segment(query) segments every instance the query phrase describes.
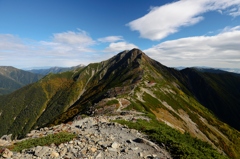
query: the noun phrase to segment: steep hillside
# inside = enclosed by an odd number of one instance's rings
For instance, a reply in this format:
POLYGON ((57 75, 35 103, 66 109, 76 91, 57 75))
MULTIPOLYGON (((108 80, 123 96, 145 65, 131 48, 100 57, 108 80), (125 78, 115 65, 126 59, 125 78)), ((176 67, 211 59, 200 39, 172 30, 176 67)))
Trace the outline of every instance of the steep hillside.
POLYGON ((240 76, 237 74, 227 72, 218 70, 206 69, 187 68, 181 71, 183 79, 182 80, 185 85, 197 99, 200 103, 209 109, 220 119, 240 131, 240 123, 235 121, 240 121, 240 97, 239 99, 240 91, 240 76))
MULTIPOLYGON (((0 97, 0 122, 0 136, 6 134, 13 134, 13 137, 23 138, 30 130, 46 126, 54 125, 73 120, 78 114, 97 115, 112 115, 121 113, 125 113, 132 110, 136 110, 144 114, 151 119, 148 124, 144 121, 139 120, 129 125, 151 135, 152 139, 169 147, 172 153, 194 156, 198 154, 212 154, 214 159, 214 153, 198 141, 200 140, 205 141, 222 154, 225 154, 232 158, 236 158, 240 157, 240 133, 218 119, 214 111, 209 111, 194 93, 187 81, 190 77, 182 72, 167 67, 151 59, 138 49, 134 49, 130 51, 123 51, 110 59, 99 63, 94 63, 82 68, 72 71, 56 74, 51 74, 37 82, 21 89, 7 96, 0 97), (186 142, 190 136, 200 139, 186 142), (166 125, 175 128, 176 132, 166 127, 166 125), (199 147, 188 145, 198 143, 199 147), (179 136, 179 132, 184 134, 179 136), (161 136, 162 133, 167 136, 161 136)), ((237 92, 231 96, 238 98, 239 94, 237 92)), ((225 89, 227 85, 222 88, 219 83, 219 89, 225 89)), ((230 81, 235 79, 230 77, 226 77, 230 81)), ((214 100, 219 98, 215 98, 210 102, 218 102, 214 100)), ((235 107, 236 109, 239 103, 236 103, 235 107)), ((216 83, 221 82, 216 79, 216 83)))
POLYGON ((28 84, 38 81, 38 80, 44 76, 37 74, 36 74, 18 69, 10 66, 0 66, 0 95, 7 94, 12 92, 28 84))

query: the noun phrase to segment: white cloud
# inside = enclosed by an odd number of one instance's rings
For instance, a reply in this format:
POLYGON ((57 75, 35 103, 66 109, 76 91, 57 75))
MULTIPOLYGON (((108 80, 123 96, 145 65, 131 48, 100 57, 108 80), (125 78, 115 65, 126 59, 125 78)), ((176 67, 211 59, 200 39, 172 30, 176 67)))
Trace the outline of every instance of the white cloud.
POLYGON ((234 17, 240 16, 240 8, 239 6, 238 10, 235 11, 230 13, 229 14, 234 17))
POLYGON ((176 2, 170 3, 159 7, 155 7, 151 8, 150 12, 142 17, 131 22, 127 24, 133 31, 139 31, 142 38, 146 38, 152 40, 159 40, 164 38, 171 34, 178 32, 180 28, 193 25, 203 20, 204 18, 201 14, 211 11, 217 11, 221 10, 221 11, 229 9, 233 10, 227 13, 232 16, 239 16, 240 0, 231 0, 233 1, 225 0, 181 0, 176 2))
POLYGON ((52 41, 36 41, 29 39, 23 39, 13 35, 9 34, 0 34, 0 65, 11 65, 16 67, 21 68, 32 66, 65 66, 71 64, 69 63, 75 64, 79 62, 78 64, 88 64, 89 60, 88 54, 94 54, 95 50, 91 48, 97 43, 84 31, 78 30, 77 32, 69 31, 66 32, 53 34, 52 41))
POLYGON ((108 47, 103 51, 106 52, 110 52, 114 53, 123 51, 124 50, 129 50, 134 48, 138 48, 137 46, 131 43, 128 43, 124 41, 122 42, 110 43, 108 47))
POLYGON ((110 43, 119 41, 123 41, 124 40, 122 36, 106 36, 108 37, 100 38, 97 40, 104 43, 110 43))
POLYGON ((91 37, 86 33, 88 32, 78 29, 78 32, 76 32, 70 31, 61 33, 57 33, 53 35, 53 41, 57 43, 64 44, 77 45, 75 44, 80 45, 78 44, 87 46, 89 45, 92 45, 94 42, 91 37))
POLYGON ((61 52, 64 54, 71 52, 89 52, 94 51, 89 47, 95 44, 95 42, 85 31, 78 29, 78 32, 68 31, 69 32, 58 33, 54 34, 53 37, 52 41, 41 41, 41 44, 47 46, 56 52, 61 52))
POLYGON ((196 65, 200 66, 223 67, 240 67, 240 40, 239 42, 240 36, 240 26, 232 28, 228 28, 228 32, 227 30, 214 36, 201 36, 184 38, 170 41, 166 41, 144 51, 151 57, 159 61, 168 66, 196 66, 196 65))
POLYGON ((0 34, 0 50, 3 54, 3 52, 8 52, 14 50, 21 50, 26 48, 26 47, 21 39, 16 36, 9 34, 0 34))
MULTIPOLYGON (((134 48, 138 48, 137 46, 131 43, 125 41, 123 37, 121 36, 106 36, 108 37, 100 38, 97 40, 103 43, 110 43, 109 46, 104 49, 103 52, 113 53, 117 53, 122 51, 125 50, 129 50, 134 48)), ((111 55, 113 55, 112 53, 111 55)))

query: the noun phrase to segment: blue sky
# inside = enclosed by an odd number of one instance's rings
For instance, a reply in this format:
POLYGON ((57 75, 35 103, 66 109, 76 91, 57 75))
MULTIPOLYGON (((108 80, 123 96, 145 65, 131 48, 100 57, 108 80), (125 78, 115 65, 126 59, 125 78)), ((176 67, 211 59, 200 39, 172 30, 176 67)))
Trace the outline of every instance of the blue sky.
POLYGON ((107 59, 124 50, 129 50, 133 48, 139 48, 152 58, 167 66, 171 67, 184 66, 188 67, 195 66, 204 66, 222 68, 240 68, 240 0, 173 0, 68 0, 41 0, 37 1, 29 0, 0 0, 0 66, 13 66, 19 68, 39 67, 48 66, 74 66, 80 64, 88 64, 94 62, 99 62, 107 59))

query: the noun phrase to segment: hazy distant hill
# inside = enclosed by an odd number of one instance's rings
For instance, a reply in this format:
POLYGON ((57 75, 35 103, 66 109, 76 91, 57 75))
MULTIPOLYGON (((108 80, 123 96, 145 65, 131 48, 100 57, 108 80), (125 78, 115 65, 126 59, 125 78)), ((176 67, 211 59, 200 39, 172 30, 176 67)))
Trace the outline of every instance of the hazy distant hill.
POLYGON ((46 69, 32 69, 28 71, 30 72, 39 74, 46 75, 50 73, 59 73, 68 71, 78 69, 76 68, 84 67, 84 65, 77 65, 79 66, 67 67, 53 67, 46 69))
MULTIPOLYGON (((213 70, 218 71, 225 71, 239 74, 240 76, 240 69, 236 68, 217 68, 203 67, 193 67, 191 68, 195 68, 199 70, 200 72, 200 70, 205 71, 215 71, 213 70)), ((188 67, 184 67, 180 66, 182 67, 174 67, 178 70, 182 70, 188 67)))
POLYGON ((11 93, 12 92, 26 85, 37 81, 43 77, 42 75, 36 74, 22 70, 9 66, 0 66, 0 95, 5 94, 11 93))
MULTIPOLYGON (((0 136, 6 134, 13 134, 13 137, 23 137, 29 130, 70 121, 79 114, 94 115, 112 115, 119 112, 119 107, 127 111, 134 110, 141 112, 155 121, 159 123, 163 123, 186 135, 199 139, 210 144, 202 146, 198 141, 194 140, 194 147, 183 141, 177 140, 178 136, 175 131, 162 133, 159 131, 165 131, 160 128, 154 129, 150 129, 148 123, 138 128, 143 131, 151 134, 154 139, 159 139, 157 142, 161 145, 162 143, 168 147, 171 152, 191 158, 201 155, 201 158, 220 158, 216 154, 210 151, 209 147, 213 147, 223 154, 227 154, 231 158, 240 158, 240 141, 239 125, 240 118, 239 114, 240 78, 232 73, 221 73, 203 72, 193 68, 190 68, 179 71, 169 68, 150 58, 140 50, 135 49, 128 51, 124 51, 109 59, 98 63, 92 63, 85 67, 79 68, 73 71, 69 71, 58 74, 50 74, 33 84, 24 87, 6 96, 0 97, 0 136)), ((140 123, 143 121, 136 121, 140 123)))

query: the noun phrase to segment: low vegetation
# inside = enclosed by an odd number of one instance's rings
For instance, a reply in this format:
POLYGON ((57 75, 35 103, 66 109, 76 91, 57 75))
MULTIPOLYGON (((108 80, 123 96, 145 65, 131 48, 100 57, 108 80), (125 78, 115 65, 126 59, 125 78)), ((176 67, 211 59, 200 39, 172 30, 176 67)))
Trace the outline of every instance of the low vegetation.
POLYGON ((109 100, 106 104, 107 106, 117 104, 119 104, 118 100, 114 99, 115 100, 109 100))
POLYGON ((183 134, 172 128, 164 124, 158 122, 152 114, 148 114, 148 117, 151 117, 152 120, 149 122, 145 120, 140 120, 140 119, 135 122, 131 122, 123 120, 116 120, 118 123, 127 125, 130 128, 136 129, 147 134, 151 140, 157 143, 161 146, 164 146, 171 154, 173 158, 180 159, 182 158, 197 159, 215 158, 220 159, 227 159, 228 157, 221 154, 216 150, 212 148, 212 146, 207 143, 195 138, 193 138, 187 133, 183 134))
POLYGON ((76 135, 71 133, 63 132, 62 132, 55 134, 51 134, 47 136, 39 138, 32 139, 28 139, 17 143, 10 148, 13 151, 15 151, 19 152, 25 149, 27 149, 38 146, 44 146, 51 145, 53 142, 56 145, 70 141, 74 138, 76 137, 76 135))

